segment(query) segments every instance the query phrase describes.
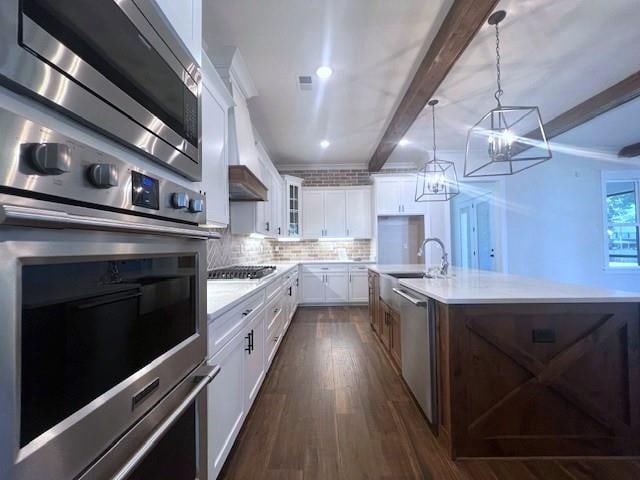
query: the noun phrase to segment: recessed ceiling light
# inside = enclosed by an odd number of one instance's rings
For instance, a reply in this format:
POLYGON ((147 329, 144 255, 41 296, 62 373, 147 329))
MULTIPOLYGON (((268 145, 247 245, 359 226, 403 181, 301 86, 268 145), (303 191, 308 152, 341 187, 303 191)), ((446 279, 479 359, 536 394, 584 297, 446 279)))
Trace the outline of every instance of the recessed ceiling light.
POLYGON ((402 147, 403 147, 409 144, 411 142, 408 140, 409 139, 403 138, 399 140, 398 145, 402 147))
POLYGON ((323 149, 325 149, 329 147, 330 146, 330 142, 327 140, 322 140, 320 143, 320 147, 323 149))
POLYGON ((317 68, 316 73, 317 76, 322 79, 327 79, 332 76, 333 71, 331 67, 327 66, 321 66, 317 68))

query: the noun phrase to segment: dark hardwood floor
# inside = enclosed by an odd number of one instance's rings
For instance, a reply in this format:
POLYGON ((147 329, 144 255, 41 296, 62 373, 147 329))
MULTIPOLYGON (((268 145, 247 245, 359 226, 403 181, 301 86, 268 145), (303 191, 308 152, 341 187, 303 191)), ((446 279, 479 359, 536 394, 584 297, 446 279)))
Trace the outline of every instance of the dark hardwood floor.
POLYGON ((226 479, 359 479, 500 480, 505 479, 528 480, 636 480, 640 479, 640 462, 633 460, 555 460, 537 461, 503 460, 467 460, 453 462, 446 457, 398 375, 390 365, 369 326, 366 307, 316 307, 299 309, 220 477, 226 479))

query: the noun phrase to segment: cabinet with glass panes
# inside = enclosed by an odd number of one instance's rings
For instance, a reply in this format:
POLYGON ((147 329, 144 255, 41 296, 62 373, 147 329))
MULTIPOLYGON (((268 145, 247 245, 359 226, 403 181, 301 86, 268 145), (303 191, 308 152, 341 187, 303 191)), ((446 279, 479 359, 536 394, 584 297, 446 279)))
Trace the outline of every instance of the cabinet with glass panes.
POLYGON ((292 238, 299 238, 301 235, 301 227, 302 223, 301 218, 302 204, 301 206, 302 198, 301 191, 303 179, 288 175, 283 175, 286 185, 285 191, 286 193, 285 205, 286 231, 286 236, 292 238))

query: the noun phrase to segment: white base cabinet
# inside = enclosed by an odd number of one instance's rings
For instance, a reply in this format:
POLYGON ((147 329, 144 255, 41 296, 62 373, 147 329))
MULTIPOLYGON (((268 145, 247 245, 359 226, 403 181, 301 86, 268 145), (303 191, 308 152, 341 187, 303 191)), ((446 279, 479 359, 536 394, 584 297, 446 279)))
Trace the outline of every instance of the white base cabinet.
POLYGON ((275 356, 297 307, 297 302, 292 302, 289 293, 289 286, 293 296, 299 275, 295 269, 266 285, 261 291, 254 293, 246 300, 221 315, 208 326, 210 357, 208 364, 220 366, 220 372, 208 387, 208 479, 215 480, 219 474, 247 415, 256 398, 268 370, 275 356))
POLYGON ((349 303, 368 303, 368 274, 366 266, 350 266, 349 271, 349 303))
POLYGON ((214 356, 209 361, 210 365, 220 365, 220 371, 208 388, 208 470, 210 479, 215 479, 219 473, 241 427, 246 414, 245 389, 245 348, 246 344, 244 332, 238 334, 214 356))
POLYGON ((368 286, 367 267, 362 264, 306 264, 301 267, 300 282, 300 303, 313 305, 325 304, 368 303, 368 286))

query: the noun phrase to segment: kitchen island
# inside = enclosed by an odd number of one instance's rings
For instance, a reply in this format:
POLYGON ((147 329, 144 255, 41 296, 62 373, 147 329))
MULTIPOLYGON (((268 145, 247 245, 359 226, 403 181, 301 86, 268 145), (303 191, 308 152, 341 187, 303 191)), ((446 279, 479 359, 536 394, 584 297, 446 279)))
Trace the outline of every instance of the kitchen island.
MULTIPOLYGON (((402 290, 430 298, 429 307, 433 308, 436 334, 434 354, 438 403, 438 420, 434 426, 440 441, 452 458, 477 457, 615 456, 640 455, 640 294, 573 285, 499 273, 453 269, 451 277, 438 279, 415 278, 398 280, 402 290)), ((373 266, 372 274, 396 273, 391 267, 373 266)))

